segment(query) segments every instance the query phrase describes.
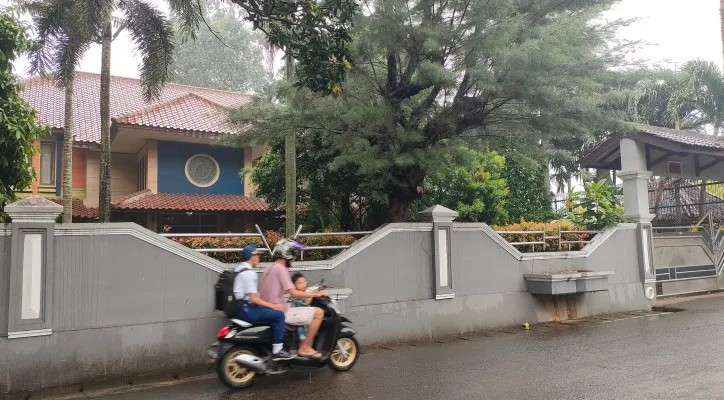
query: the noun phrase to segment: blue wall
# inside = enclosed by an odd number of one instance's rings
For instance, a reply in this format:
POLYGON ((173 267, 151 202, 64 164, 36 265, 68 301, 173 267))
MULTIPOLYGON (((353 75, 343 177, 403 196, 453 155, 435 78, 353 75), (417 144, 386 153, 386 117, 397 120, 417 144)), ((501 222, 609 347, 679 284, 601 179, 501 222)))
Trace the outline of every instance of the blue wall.
POLYGON ((243 158, 244 154, 243 149, 222 147, 198 144, 158 141, 158 191, 162 193, 209 194, 243 194, 243 186, 239 174, 244 164, 243 158), (220 168, 220 177, 212 186, 204 188, 195 186, 186 178, 185 169, 186 162, 190 157, 200 153, 208 154, 216 160, 220 168))

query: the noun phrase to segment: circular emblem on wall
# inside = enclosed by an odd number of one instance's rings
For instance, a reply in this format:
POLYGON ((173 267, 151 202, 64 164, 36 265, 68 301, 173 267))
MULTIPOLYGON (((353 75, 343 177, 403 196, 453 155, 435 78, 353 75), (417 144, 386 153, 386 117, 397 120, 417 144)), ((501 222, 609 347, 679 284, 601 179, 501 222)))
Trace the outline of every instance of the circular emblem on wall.
POLYGON ((188 180, 194 185, 198 187, 208 187, 213 185, 219 179, 220 169, 218 164, 214 158, 206 154, 196 154, 188 159, 185 166, 185 173, 188 180))

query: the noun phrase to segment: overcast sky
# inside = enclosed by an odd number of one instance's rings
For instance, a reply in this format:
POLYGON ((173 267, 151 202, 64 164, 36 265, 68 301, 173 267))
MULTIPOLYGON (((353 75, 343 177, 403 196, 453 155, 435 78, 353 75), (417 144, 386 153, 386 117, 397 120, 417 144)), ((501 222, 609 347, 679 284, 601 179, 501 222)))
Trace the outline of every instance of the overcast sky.
MULTIPOLYGON (((640 20, 619 32, 622 39, 639 40, 648 43, 634 53, 635 58, 646 59, 650 65, 662 64, 673 67, 695 58, 700 58, 717 62, 721 67, 722 63, 722 48, 720 36, 719 4, 718 0, 622 0, 612 11, 607 14, 607 18, 635 18, 640 20)), ((122 34, 112 45, 112 75, 138 77, 138 59, 133 53, 133 46, 127 34, 122 34)), ((100 47, 95 45, 88 53, 78 69, 89 72, 100 72, 100 47)), ((26 63, 21 61, 16 67, 17 74, 25 75, 26 63)), ((165 0, 150 0, 165 10, 165 0)))

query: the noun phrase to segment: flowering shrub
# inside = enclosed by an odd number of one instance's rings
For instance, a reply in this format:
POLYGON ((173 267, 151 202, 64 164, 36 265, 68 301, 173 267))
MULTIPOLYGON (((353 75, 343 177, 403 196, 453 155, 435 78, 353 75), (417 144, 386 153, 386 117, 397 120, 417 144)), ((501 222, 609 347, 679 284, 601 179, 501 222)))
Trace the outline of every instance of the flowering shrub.
MULTIPOLYGON (((574 225, 571 221, 533 222, 522 221, 519 223, 492 227, 499 232, 534 232, 530 234, 501 234, 509 243, 532 242, 542 242, 543 236, 541 232, 545 231, 545 247, 541 244, 533 245, 520 245, 515 247, 522 252, 544 252, 566 251, 569 249, 568 244, 560 246, 558 238, 560 231, 585 231, 586 228, 574 225)), ((590 240, 593 235, 585 233, 565 233, 561 235, 561 240, 566 241, 579 241, 590 240)), ((580 243, 570 244, 570 251, 580 250, 586 244, 580 243)))
MULTIPOLYGON (((171 239, 187 247, 194 249, 223 248, 235 248, 239 249, 249 244, 253 244, 262 248, 266 247, 260 237, 233 237, 229 238, 221 237, 171 237, 171 239)), ((306 246, 322 246, 351 245, 355 240, 354 236, 346 235, 336 235, 334 236, 304 237, 301 241, 306 246)), ((303 259, 309 261, 326 259, 342 251, 344 249, 337 249, 333 250, 311 250, 303 252, 303 259)), ((211 253, 204 253, 224 263, 237 263, 241 260, 239 252, 213 252, 211 253)), ((266 231, 264 235, 269 244, 273 248, 275 243, 283 237, 277 231, 266 231)), ((265 252, 262 255, 262 261, 270 261, 270 255, 265 252)))

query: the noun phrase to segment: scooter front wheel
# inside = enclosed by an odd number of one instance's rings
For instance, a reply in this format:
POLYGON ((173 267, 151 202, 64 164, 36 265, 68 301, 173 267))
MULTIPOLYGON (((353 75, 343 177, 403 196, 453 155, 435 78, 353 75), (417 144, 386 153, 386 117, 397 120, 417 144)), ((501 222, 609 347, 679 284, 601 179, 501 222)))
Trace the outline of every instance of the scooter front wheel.
POLYGON ((332 352, 329 359, 329 367, 333 370, 340 372, 348 371, 355 365, 359 358, 360 354, 360 349, 357 340, 353 337, 347 337, 338 339, 337 345, 332 352))
POLYGON ((226 386, 232 389, 242 389, 251 386, 254 382, 256 375, 255 371, 245 368, 238 364, 234 359, 241 354, 246 354, 258 356, 253 349, 245 346, 235 346, 226 353, 220 361, 217 368, 217 372, 220 379, 226 386))

